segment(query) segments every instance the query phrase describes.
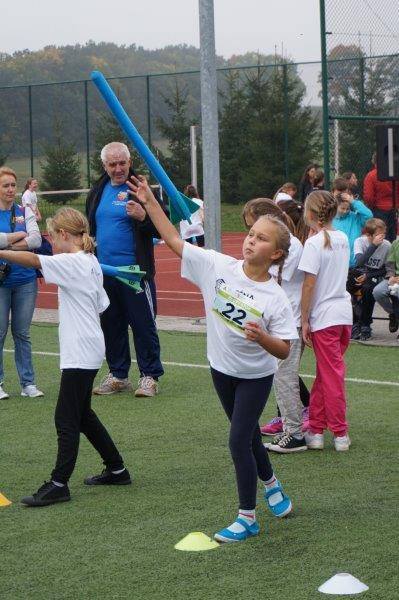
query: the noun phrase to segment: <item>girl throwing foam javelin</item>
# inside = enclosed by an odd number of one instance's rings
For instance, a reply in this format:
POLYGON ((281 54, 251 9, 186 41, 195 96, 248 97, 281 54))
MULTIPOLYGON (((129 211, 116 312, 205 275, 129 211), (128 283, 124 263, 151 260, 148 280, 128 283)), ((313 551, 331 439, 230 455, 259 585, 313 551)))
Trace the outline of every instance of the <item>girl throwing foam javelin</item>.
POLYGON ((0 251, 0 258, 23 266, 41 269, 46 282, 59 285, 59 327, 61 382, 55 414, 55 421, 58 438, 58 452, 56 464, 50 479, 33 494, 22 499, 22 503, 30 507, 44 506, 70 500, 68 481, 74 469, 78 453, 80 433, 84 434, 103 459, 106 468, 102 473, 85 479, 85 485, 125 485, 131 483, 130 476, 115 445, 106 429, 91 408, 92 384, 104 358, 105 346, 99 316, 110 304, 102 285, 103 277, 99 264, 93 253, 94 243, 88 232, 88 222, 80 212, 71 208, 60 208, 53 218, 46 220, 55 256, 36 255, 29 252, 0 251))
POLYGON ((263 410, 273 382, 273 376, 277 369, 277 358, 284 359, 289 355, 290 340, 298 337, 291 307, 285 294, 268 273, 271 264, 281 264, 287 255, 290 243, 289 231, 283 223, 271 217, 260 217, 250 230, 243 244, 244 261, 210 250, 206 250, 186 243, 179 237, 176 230, 159 208, 147 182, 143 176, 127 181, 132 193, 143 206, 167 245, 182 259, 182 275, 200 287, 204 300, 207 319, 207 351, 214 386, 231 424, 229 442, 236 473, 239 501, 239 515, 233 523, 215 534, 215 539, 224 542, 238 542, 258 534, 260 529, 255 517, 257 477, 264 483, 266 504, 276 517, 284 517, 292 510, 291 502, 274 474, 267 452, 263 445, 258 422, 263 410))

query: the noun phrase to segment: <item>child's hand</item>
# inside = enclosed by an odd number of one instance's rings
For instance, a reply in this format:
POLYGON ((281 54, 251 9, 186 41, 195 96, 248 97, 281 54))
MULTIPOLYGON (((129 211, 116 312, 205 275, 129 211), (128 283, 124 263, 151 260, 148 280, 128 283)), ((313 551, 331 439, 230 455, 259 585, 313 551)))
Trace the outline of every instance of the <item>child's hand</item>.
POLYGON ((245 324, 244 331, 247 339, 251 341, 259 343, 264 333, 264 329, 257 323, 253 322, 248 322, 245 324))
POLYGON ((359 285, 363 284, 366 280, 366 274, 363 274, 356 278, 355 279, 356 283, 359 285))
POLYGON ((307 347, 312 347, 311 334, 309 322, 304 322, 303 320, 302 325, 302 335, 303 341, 307 347))
POLYGON ((399 284, 399 276, 391 276, 388 281, 388 285, 390 285, 399 284))
POLYGON ((372 241, 373 245, 380 246, 383 241, 385 237, 383 233, 377 233, 372 237, 372 241))
POLYGON ((353 195, 349 192, 344 192, 340 194, 343 200, 349 203, 352 203, 354 199, 353 195))
POLYGON ((127 180, 126 182, 129 188, 128 192, 136 197, 137 200, 144 206, 152 201, 155 201, 155 199, 151 189, 145 177, 139 174, 138 177, 132 176, 131 181, 127 180))

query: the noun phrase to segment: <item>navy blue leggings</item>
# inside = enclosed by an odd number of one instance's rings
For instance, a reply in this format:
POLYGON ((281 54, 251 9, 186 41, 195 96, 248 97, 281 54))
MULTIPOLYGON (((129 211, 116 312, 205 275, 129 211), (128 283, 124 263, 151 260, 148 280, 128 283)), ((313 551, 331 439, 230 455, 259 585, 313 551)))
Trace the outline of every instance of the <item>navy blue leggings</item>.
POLYGON ((263 444, 258 422, 266 404, 273 382, 273 375, 256 379, 242 379, 221 373, 211 367, 211 373, 216 391, 223 407, 231 424, 229 439, 229 445, 232 458, 235 467, 240 509, 253 510, 256 505, 257 478, 266 481, 272 478, 273 472, 268 453, 263 444))

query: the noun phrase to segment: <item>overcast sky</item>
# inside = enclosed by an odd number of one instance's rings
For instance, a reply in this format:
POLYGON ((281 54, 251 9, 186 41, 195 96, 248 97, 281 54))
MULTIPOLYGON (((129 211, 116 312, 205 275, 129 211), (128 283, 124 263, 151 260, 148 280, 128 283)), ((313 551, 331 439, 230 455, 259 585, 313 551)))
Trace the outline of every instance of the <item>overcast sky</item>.
MULTIPOLYGON (((151 49, 160 48, 166 45, 186 43, 199 47, 198 20, 198 0, 97 0, 17 0, 7 3, 7 18, 3 20, 3 25, 0 40, 0 51, 8 53, 24 49, 36 50, 48 45, 82 44, 91 39, 97 42, 106 41, 129 45, 133 43, 151 49)), ((216 52, 226 57, 251 51, 274 54, 276 46, 279 54, 283 45, 284 54, 298 61, 318 60, 320 55, 319 17, 318 0, 227 0, 215 0, 216 52)))

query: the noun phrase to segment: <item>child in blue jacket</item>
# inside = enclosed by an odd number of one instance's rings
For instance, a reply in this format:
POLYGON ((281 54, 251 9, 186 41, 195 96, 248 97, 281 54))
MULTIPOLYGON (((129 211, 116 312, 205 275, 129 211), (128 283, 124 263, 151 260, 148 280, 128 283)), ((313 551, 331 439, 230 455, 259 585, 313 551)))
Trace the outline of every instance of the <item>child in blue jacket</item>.
POLYGON ((335 194, 338 204, 337 214, 332 223, 334 228, 341 231, 347 235, 349 241, 350 251, 350 260, 349 267, 355 266, 354 244, 355 240, 361 236, 363 227, 368 219, 372 218, 373 214, 365 205, 361 200, 355 200, 352 194, 348 191, 335 194))

